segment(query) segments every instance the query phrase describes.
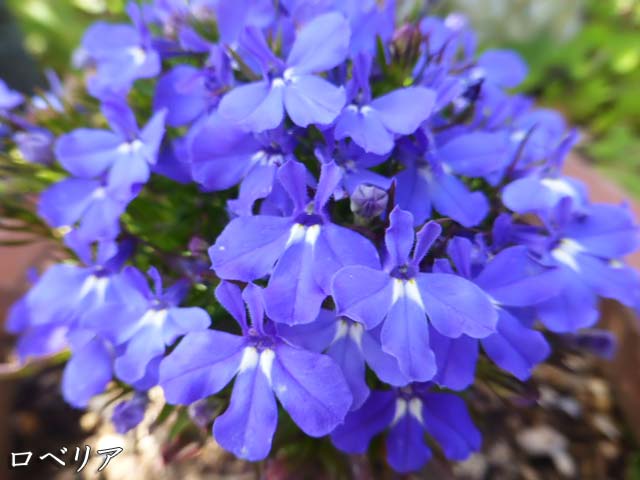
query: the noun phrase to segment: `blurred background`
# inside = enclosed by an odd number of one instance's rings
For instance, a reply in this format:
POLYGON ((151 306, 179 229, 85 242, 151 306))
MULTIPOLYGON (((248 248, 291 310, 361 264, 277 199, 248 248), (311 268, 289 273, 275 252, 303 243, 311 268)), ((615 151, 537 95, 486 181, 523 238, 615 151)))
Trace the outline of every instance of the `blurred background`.
MULTIPOLYGON (((582 140, 568 168, 588 182, 597 200, 615 202, 629 195, 636 207, 640 197, 640 0, 426 0, 399 2, 404 15, 411 16, 425 10, 439 14, 462 12, 470 19, 484 47, 514 48, 529 62, 530 74, 521 90, 537 99, 540 105, 560 110, 582 132, 582 140)), ((560 411, 559 415, 531 411, 559 430, 539 430, 539 420, 517 418, 514 425, 505 425, 511 417, 503 414, 497 423, 516 436, 528 430, 532 435, 506 442, 456 470, 444 469, 430 478, 522 478, 640 479, 640 451, 637 447, 640 419, 637 412, 640 401, 640 382, 636 366, 640 364, 637 322, 629 313, 611 305, 605 307, 607 325, 621 335, 620 351, 612 364, 589 363, 575 368, 584 376, 572 377, 562 370, 543 372, 550 409, 560 411), (513 475, 487 476, 495 462, 515 462, 521 462, 513 475), (574 415, 576 408, 592 409, 588 419, 591 430, 575 431, 573 421, 585 423, 574 415), (568 458, 552 454, 550 450, 567 452, 568 458), (595 464, 584 470, 584 462, 595 464)), ((71 70, 73 52, 87 26, 98 18, 122 19, 125 0, 0 0, 0 75, 11 87, 29 94, 47 86, 45 66, 63 77, 71 70)), ((66 407, 56 394, 58 369, 49 366, 34 378, 23 371, 0 371, 0 480, 11 474, 16 478, 53 478, 44 473, 2 472, 10 454, 18 447, 44 445, 58 448, 87 438, 96 421, 66 407)), ((8 234, 0 233, 0 320, 26 283, 26 270, 47 260, 50 246, 42 243, 13 248, 8 234)), ((11 339, 3 333, 0 354, 10 363, 11 339)), ((251 470, 247 475, 225 478, 255 478, 251 470)))

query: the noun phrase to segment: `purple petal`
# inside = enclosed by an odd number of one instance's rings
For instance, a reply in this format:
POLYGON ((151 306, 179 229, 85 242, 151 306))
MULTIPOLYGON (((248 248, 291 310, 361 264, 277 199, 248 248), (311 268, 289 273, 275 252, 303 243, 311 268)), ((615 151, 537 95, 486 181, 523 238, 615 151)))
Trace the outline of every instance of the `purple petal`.
POLYGON ((349 413, 346 418, 344 423, 338 426, 331 435, 331 440, 337 448, 345 452, 355 454, 361 454, 365 453, 372 438, 383 431, 391 424, 394 415, 396 395, 391 391, 373 391, 360 409, 349 413))
POLYGON ((207 96, 210 95, 205 86, 205 78, 203 73, 195 67, 188 65, 178 65, 158 79, 156 87, 153 104, 154 110, 166 108, 168 112, 167 117, 167 124, 174 127, 178 127, 192 122, 205 111, 208 106, 207 96))
POLYGON ((633 268, 620 264, 608 262, 601 259, 588 255, 578 255, 578 261, 581 274, 585 282, 589 285, 602 297, 614 299, 632 308, 635 307, 640 299, 640 278, 638 272, 633 268))
POLYGON ((252 283, 249 283, 242 292, 242 297, 247 306, 249 313, 251 324, 260 334, 264 334, 264 302, 263 289, 252 283))
POLYGON ((277 329, 278 335, 292 345, 319 353, 323 352, 332 342, 336 335, 338 323, 335 313, 331 311, 322 309, 316 320, 308 324, 290 326, 282 323, 277 325, 277 329))
POLYGON ((266 313, 272 320, 290 325, 311 323, 317 318, 322 303, 327 296, 315 279, 314 272, 313 245, 304 239, 288 247, 278 262, 271 276, 267 287, 264 292, 266 313))
POLYGON ((456 338, 463 334, 476 338, 483 338, 495 332, 497 320, 497 313, 488 296, 477 286, 464 278, 447 274, 420 274, 417 279, 425 310, 432 324, 441 334, 452 338, 456 338))
POLYGON ((294 78, 284 89, 284 103, 288 115, 295 124, 301 127, 306 127, 312 124, 327 125, 334 121, 340 113, 346 102, 346 95, 343 87, 338 87, 319 77, 311 75, 303 75, 294 78))
POLYGON ((542 333, 525 327, 520 321, 505 310, 501 309, 496 333, 482 340, 482 345, 485 351, 494 363, 503 369, 510 372, 523 382, 529 378, 534 367, 545 360, 551 352, 550 347, 542 333))
POLYGON ((128 383, 133 383, 145 376, 147 366, 153 359, 162 355, 166 351, 161 329, 153 325, 140 329, 132 339, 128 342, 124 353, 116 358, 114 367, 116 375, 122 380, 128 383))
POLYGON ((484 194, 478 191, 474 192, 469 191, 465 184, 456 177, 446 174, 433 175, 429 184, 434 208, 442 215, 448 216, 460 223, 466 227, 471 227, 477 225, 485 218, 489 211, 489 204, 484 194))
POLYGON ((277 176, 280 183, 293 202, 294 206, 294 211, 297 213, 303 211, 309 200, 307 193, 307 180, 308 172, 305 166, 299 162, 292 160, 288 160, 278 171, 277 176))
POLYGON ((481 434, 473 423, 463 400, 457 395, 441 393, 429 393, 423 396, 424 403, 423 414, 425 425, 428 431, 440 445, 446 457, 452 460, 464 460, 472 453, 480 449, 481 443, 481 434))
POLYGON ((391 385, 401 387, 405 386, 410 383, 410 379, 401 371, 396 358, 388 353, 384 352, 377 337, 379 337, 378 328, 374 332, 370 331, 365 331, 362 335, 362 350, 366 362, 375 373, 380 380, 391 385))
POLYGON ((321 167, 321 172, 314 200, 314 207, 316 212, 321 212, 326 205, 338 186, 342 178, 342 169, 337 166, 334 161, 323 163, 321 167))
POLYGON ((430 217, 432 208, 429 184, 416 168, 408 168, 396 175, 397 186, 396 193, 396 200, 398 205, 403 209, 411 212, 414 217, 414 226, 420 225, 430 217))
MULTIPOLYGON (((473 244, 469 239, 461 237, 455 237, 450 240, 447 246, 447 253, 459 274, 465 278, 471 279, 472 275, 472 267, 471 262, 472 258, 473 244)), ((475 282, 484 288, 484 287, 482 282, 475 282)))
POLYGON ((512 306, 526 306, 533 305, 559 294, 563 284, 559 270, 546 268, 531 258, 526 246, 516 246, 504 250, 499 253, 488 262, 482 272, 476 277, 475 282, 495 300, 501 304, 512 306))
POLYGON ((174 404, 188 404, 216 393, 226 386, 235 375, 240 367, 245 343, 245 338, 223 332, 208 330, 201 332, 196 332, 186 335, 178 345, 160 364, 160 378, 159 382, 164 391, 167 402, 174 404))
POLYGON ((598 321, 599 313, 597 306, 597 295, 590 289, 575 279, 568 283, 561 294, 537 305, 536 308, 540 321, 551 331, 560 333, 573 332, 583 328, 591 327, 598 321))
POLYGON ((38 214, 48 222, 52 227, 70 226, 74 225, 82 216, 94 200, 95 196, 99 195, 100 184, 98 181, 75 178, 68 178, 53 185, 42 193, 39 200, 38 210, 38 214))
POLYGON ((433 327, 430 331, 430 344, 435 354, 437 366, 437 373, 433 381, 443 387, 458 391, 464 390, 474 382, 476 364, 478 356, 478 341, 467 336, 462 336, 456 339, 451 339, 440 334, 433 327))
POLYGON ((390 466, 396 471, 400 473, 406 473, 418 470, 426 464, 432 456, 432 452, 425 442, 424 426, 412 414, 407 412, 395 423, 388 433, 386 441, 387 451, 387 460, 390 466))
POLYGON ((287 218, 268 216, 256 216, 252 217, 238 217, 231 221, 217 239, 215 244, 208 250, 212 263, 212 267, 220 278, 247 281, 251 281, 262 277, 270 273, 274 265, 283 252, 291 231, 291 221, 287 218))
POLYGON ((62 380, 62 392, 66 402, 78 408, 85 408, 92 397, 104 391, 112 376, 112 358, 106 346, 102 341, 94 339, 75 352, 65 367, 62 380))
POLYGON ((367 152, 382 155, 389 153, 393 148, 395 144, 394 137, 385 127, 378 112, 370 108, 359 109, 354 105, 350 105, 345 108, 337 119, 334 133, 337 140, 346 138, 350 138, 358 145, 367 152))
POLYGON ((172 308, 168 310, 167 322, 164 326, 163 336, 165 345, 170 345, 180 336, 190 332, 207 329, 211 325, 211 320, 208 313, 204 309, 197 307, 186 307, 182 308, 172 308))
POLYGON ((405 135, 409 135, 415 132, 422 123, 428 118, 432 111, 435 103, 436 95, 434 91, 423 87, 407 87, 389 93, 372 101, 371 107, 376 110, 382 122, 387 129, 395 133, 405 135))
POLYGON ((582 185, 579 187, 577 183, 565 178, 539 178, 528 176, 515 180, 504 187, 502 194, 502 200, 505 206, 511 210, 518 213, 543 212, 550 211, 557 206, 562 198, 569 197, 578 205, 582 203, 584 194, 582 185))
POLYGON ((109 131, 88 129, 78 129, 60 137, 55 146, 55 153, 58 160, 65 169, 75 176, 83 178, 92 178, 103 174, 121 155, 119 148, 126 142, 121 137, 109 131))
POLYGON ((497 171, 504 167, 509 158, 509 145, 504 132, 496 133, 476 132, 457 136, 438 149, 438 157, 445 163, 457 174, 473 177, 481 177, 497 171))
POLYGON ((381 341, 383 350, 397 358, 401 371, 413 381, 428 381, 436 374, 436 360, 429 344, 429 329, 424 307, 415 296, 419 296, 416 285, 414 281, 405 281, 394 279, 394 289, 403 289, 397 297, 386 318, 381 331, 381 341))
POLYGON ((619 258, 635 251, 640 244, 640 231, 634 222, 632 214, 628 207, 602 204, 591 205, 587 216, 578 221, 573 222, 567 227, 565 232, 567 236, 575 240, 590 253, 607 258, 619 258))
POLYGON ((215 291, 215 296, 219 303, 230 313, 243 329, 243 331, 247 329, 247 322, 245 305, 240 288, 236 285, 227 281, 221 281, 215 291))
POLYGON ((340 13, 332 12, 317 17, 302 28, 298 34, 287 59, 287 66, 293 68, 296 73, 315 73, 331 69, 344 61, 348 53, 350 37, 350 28, 349 23, 340 13))
POLYGON ((517 53, 509 50, 487 50, 482 54, 478 60, 478 66, 481 70, 484 77, 490 82, 500 87, 509 88, 514 88, 524 81, 527 75, 528 71, 527 65, 517 53))
POLYGON ((390 215, 390 226, 386 229, 385 236, 385 244, 388 256, 388 264, 393 267, 407 264, 415 239, 415 233, 413 227, 414 222, 413 217, 409 212, 402 210, 396 206, 390 215))
POLYGON ((363 266, 348 266, 337 272, 333 280, 331 289, 333 298, 336 303, 338 313, 365 325, 369 329, 373 328, 383 320, 391 307, 393 298, 393 285, 392 280, 386 272, 363 266))
POLYGON ((224 96, 220 102, 218 112, 222 118, 232 121, 253 132, 260 132, 278 127, 284 118, 283 101, 283 85, 280 80, 272 82, 260 81, 236 87, 224 96))
POLYGON ((352 404, 352 397, 347 384, 339 368, 332 359, 327 356, 293 348, 282 343, 275 348, 276 355, 271 373, 273 389, 285 409, 300 428, 309 436, 318 437, 329 433, 342 423, 352 404))
POLYGON ((361 348, 355 339, 352 338, 351 331, 355 329, 360 332, 364 331, 360 324, 355 324, 347 328, 345 334, 336 340, 328 349, 327 353, 340 367, 351 392, 353 399, 352 410, 356 410, 362 405, 369 395, 369 389, 365 380, 365 363, 361 348))
POLYGON ((190 150, 192 162, 192 173, 195 180, 206 188, 212 190, 223 190, 238 184, 250 167, 253 159, 260 150, 260 146, 253 136, 216 114, 211 114, 190 132, 190 150))
POLYGON ((379 263, 377 251, 370 241, 361 235, 349 229, 332 224, 326 224, 321 227, 321 231, 316 241, 313 252, 314 264, 314 276, 319 285, 328 296, 331 288, 331 282, 335 273, 343 267, 351 265, 356 265, 372 267, 377 267, 379 263))
POLYGON ((241 458, 253 461, 262 460, 270 453, 273 436, 277 427, 278 411, 275 399, 267 377, 261 368, 254 367, 243 371, 236 378, 229 406, 225 412, 216 419, 213 428, 213 433, 216 440, 222 447, 241 458))
POLYGON ((442 231, 442 227, 436 222, 430 221, 421 228, 416 235, 416 243, 412 261, 414 265, 418 266, 429 251, 433 244, 440 235, 442 231))

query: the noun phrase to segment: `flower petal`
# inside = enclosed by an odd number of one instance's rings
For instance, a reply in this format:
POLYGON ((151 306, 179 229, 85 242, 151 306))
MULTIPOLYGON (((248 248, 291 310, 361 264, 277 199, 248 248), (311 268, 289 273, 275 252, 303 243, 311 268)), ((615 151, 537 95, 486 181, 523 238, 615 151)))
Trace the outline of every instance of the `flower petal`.
POLYGON ((160 378, 159 382, 163 389, 168 403, 175 404, 190 404, 197 400, 216 393, 226 386, 235 375, 240 367, 245 343, 245 338, 224 332, 208 330, 201 332, 196 332, 186 335, 178 345, 160 364, 160 378))
POLYGON ((545 360, 551 352, 550 347, 542 333, 524 326, 520 321, 505 310, 501 309, 496 333, 482 340, 482 345, 486 353, 496 365, 516 376, 520 380, 524 381, 529 378, 534 367, 545 360))
POLYGON ((281 80, 269 83, 265 81, 251 83, 234 88, 221 99, 218 110, 219 114, 225 119, 235 122, 244 128, 254 132, 260 132, 278 127, 284 118, 283 101, 283 85, 281 80))
POLYGON ((393 391, 373 391, 361 408, 348 414, 344 422, 335 429, 331 435, 331 440, 337 448, 347 453, 358 454, 365 453, 372 438, 386 429, 393 419, 396 399, 393 391))
POLYGON ((488 296, 477 286, 464 278, 454 275, 434 273, 430 274, 419 274, 417 280, 427 314, 434 327, 442 334, 452 338, 456 338, 463 334, 476 338, 483 338, 495 332, 497 320, 497 313, 488 296))
POLYGON ((302 28, 298 34, 287 59, 287 66, 295 69, 296 73, 314 73, 328 70, 336 66, 346 59, 348 52, 351 33, 349 23, 344 16, 336 12, 332 12, 318 16, 302 28))
POLYGON ((284 103, 288 115, 295 124, 301 127, 306 127, 311 124, 328 125, 337 118, 346 102, 346 95, 343 87, 338 87, 319 77, 311 75, 303 75, 294 78, 284 89, 284 103))
POLYGON ((417 290, 414 281, 393 280, 403 291, 392 306, 384 322, 381 333, 381 341, 383 350, 397 358, 401 371, 413 381, 428 381, 436 374, 436 360, 429 343, 429 329, 424 307, 418 303, 410 292, 411 287, 417 290))
POLYGON ((408 87, 393 91, 376 99, 371 102, 371 107, 378 112, 381 120, 387 129, 395 133, 405 135, 409 135, 415 132, 418 128, 430 115, 435 104, 436 96, 435 91, 422 87, 408 87))
POLYGON ((342 423, 352 404, 352 395, 340 369, 330 357, 280 344, 275 349, 276 355, 271 373, 273 389, 285 409, 300 428, 309 436, 318 437, 329 433, 342 423))
POLYGON ((348 266, 338 271, 333 280, 331 289, 333 298, 336 303, 338 313, 365 325, 369 329, 373 328, 383 320, 391 307, 393 298, 393 287, 392 280, 386 272, 363 266, 348 266))
POLYGON ((257 365, 240 373, 236 378, 229 406, 226 411, 215 420, 213 428, 213 433, 216 440, 222 447, 241 458, 253 461, 262 460, 270 453, 273 436, 277 426, 278 411, 276 402, 267 376, 257 365))
POLYGON ((247 281, 251 281, 262 277, 270 273, 274 265, 283 252, 291 230, 291 219, 264 215, 265 216, 239 217, 230 221, 209 251, 213 269, 220 278, 247 281))

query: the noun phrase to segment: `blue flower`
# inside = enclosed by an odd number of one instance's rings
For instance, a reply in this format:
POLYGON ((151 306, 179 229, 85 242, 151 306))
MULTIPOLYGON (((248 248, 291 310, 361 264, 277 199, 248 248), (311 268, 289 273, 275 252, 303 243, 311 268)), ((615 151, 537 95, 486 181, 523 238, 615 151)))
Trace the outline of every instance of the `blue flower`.
POLYGON ((141 14, 138 6, 133 3, 129 3, 127 11, 135 26, 124 24, 111 24, 103 22, 96 22, 87 30, 82 40, 80 51, 75 57, 81 56, 88 59, 95 64, 96 72, 89 80, 88 85, 89 92, 97 98, 101 98, 115 94, 122 95, 127 94, 136 79, 154 77, 159 73, 161 67, 160 58, 156 51, 152 48, 150 33, 142 21, 141 14))
POLYGON ((16 91, 12 89, 0 78, 0 115, 5 112, 12 110, 23 103, 24 99, 23 95, 16 91))
POLYGON ((345 317, 339 317, 333 312, 326 310, 322 310, 318 318, 310 324, 292 326, 277 324, 277 331, 290 342, 312 351, 324 352, 332 358, 341 368, 353 397, 352 411, 358 409, 368 397, 370 391, 365 379, 365 363, 374 371, 379 379, 388 384, 401 387, 411 382, 399 369, 397 359, 382 350, 379 338, 379 328, 369 331, 365 330, 364 326, 345 317))
POLYGON ((156 163, 158 150, 164 133, 164 111, 156 113, 142 130, 138 128, 133 113, 121 99, 112 99, 103 103, 103 111, 113 130, 79 129, 60 137, 55 144, 55 154, 61 165, 74 176, 52 186, 41 195, 37 212, 53 227, 73 227, 77 224, 83 238, 88 242, 96 240, 113 240, 119 232, 119 218, 142 185, 148 180, 152 165, 156 163))
POLYGON ((413 214, 416 225, 420 225, 431 216, 432 208, 442 215, 447 216, 466 227, 472 227, 482 222, 489 212, 489 203, 484 193, 480 191, 471 191, 459 176, 483 177, 499 171, 506 165, 508 150, 503 133, 466 132, 449 140, 441 146, 434 148, 427 139, 420 139, 427 145, 421 147, 418 154, 411 152, 405 155, 406 169, 396 175, 398 196, 397 200, 400 207, 409 211, 413 214))
POLYGON ((21 335, 18 344, 18 353, 23 361, 30 357, 47 355, 59 352, 69 345, 69 335, 73 334, 73 329, 79 327, 86 313, 117 297, 118 293, 113 280, 130 253, 130 245, 124 244, 118 249, 116 245, 111 243, 103 243, 98 246, 95 261, 88 251, 75 250, 86 266, 61 263, 49 267, 33 284, 31 288, 10 311, 6 327, 9 332, 21 335))
POLYGON ((419 470, 432 456, 432 452, 425 440, 425 432, 436 441, 447 458, 451 460, 463 460, 481 447, 481 435, 473 423, 462 399, 452 394, 431 392, 428 384, 416 384, 405 388, 386 391, 374 391, 360 409, 350 413, 342 424, 331 435, 332 442, 340 449, 348 453, 357 454, 365 453, 372 438, 387 430, 386 441, 387 461, 394 470, 401 473, 419 470))
POLYGON ((335 86, 316 74, 331 69, 345 60, 349 49, 350 29, 347 21, 340 13, 332 12, 317 17, 307 24, 300 30, 285 62, 276 57, 270 50, 262 33, 257 28, 247 28, 242 38, 245 48, 255 56, 263 69, 263 80, 236 87, 222 98, 219 107, 219 115, 257 133, 278 127, 283 122, 285 110, 295 125, 306 127, 311 124, 329 125, 340 113, 345 103, 344 88, 335 86))
POLYGON ((594 325, 598 318, 597 297, 613 298, 631 307, 636 307, 640 298, 640 278, 637 272, 619 260, 637 249, 640 241, 639 231, 628 208, 601 204, 591 205, 586 211, 574 213, 570 198, 563 198, 547 223, 550 235, 542 238, 542 244, 533 246, 542 253, 550 264, 559 267, 563 276, 563 287, 561 293, 537 306, 537 314, 546 327, 555 332, 569 332, 594 325))
POLYGON ((374 246, 365 238, 351 230, 331 223, 325 207, 340 181, 340 171, 334 163, 324 164, 313 201, 309 202, 306 190, 308 173, 302 164, 290 161, 279 169, 277 177, 294 204, 291 214, 286 217, 267 215, 243 216, 231 220, 209 251, 213 269, 220 278, 233 280, 252 281, 270 275, 265 294, 265 304, 269 317, 275 321, 290 324, 310 323, 317 318, 322 303, 329 294, 332 276, 343 266, 356 264, 374 266, 379 260, 374 246))
POLYGON ((169 403, 189 404, 220 391, 235 377, 229 408, 214 421, 213 433, 218 443, 239 457, 251 460, 260 460, 268 455, 277 423, 278 413, 274 394, 291 417, 306 434, 316 437, 326 435, 342 422, 352 403, 351 394, 339 368, 330 357, 292 346, 275 333, 272 323, 265 321, 261 288, 249 284, 242 293, 234 284, 222 282, 216 290, 217 299, 241 325, 242 336, 214 330, 189 333, 162 362, 160 368, 160 382, 169 403), (252 323, 247 323, 244 302, 248 307, 252 323))
POLYGON ((116 431, 121 434, 126 433, 140 424, 144 418, 148 401, 147 393, 135 392, 132 398, 118 403, 114 408, 111 419, 116 431))
POLYGON ((180 282, 163 292, 160 274, 153 268, 148 272, 156 287, 152 292, 143 275, 133 267, 126 267, 119 277, 117 286, 121 295, 116 301, 107 302, 86 315, 83 322, 85 327, 94 331, 111 342, 115 346, 123 346, 122 351, 116 353, 114 368, 115 373, 120 379, 129 383, 135 383, 152 374, 164 354, 166 347, 172 345, 177 338, 189 332, 208 328, 211 320, 205 310, 197 307, 177 307, 186 293, 186 283, 180 282))
POLYGON ((353 67, 353 77, 351 89, 351 102, 342 112, 336 121, 335 130, 335 137, 339 140, 348 137, 367 152, 382 155, 389 153, 394 148, 396 135, 409 135, 415 132, 418 128, 429 116, 432 112, 436 97, 435 92, 423 87, 409 87, 393 91, 378 98, 372 99, 369 80, 372 60, 370 55, 361 54, 357 57, 353 67))
POLYGON ((385 235, 386 256, 384 268, 359 265, 346 267, 337 272, 332 282, 332 293, 339 314, 356 320, 370 329, 382 324, 381 339, 383 351, 397 358, 402 372, 413 381, 427 381, 437 373, 436 360, 429 342, 429 324, 446 337, 456 338, 464 334, 474 338, 485 338, 495 331, 498 316, 489 298, 479 287, 459 276, 439 273, 426 273, 421 270, 421 263, 441 231, 440 226, 433 222, 428 223, 415 235, 413 227, 413 218, 411 214, 396 207, 391 214, 390 223, 385 235))
POLYGON ((466 336, 455 339, 445 337, 432 330, 431 337, 438 367, 438 372, 432 381, 454 390, 463 390, 473 382, 479 342, 489 358, 502 368, 522 380, 529 378, 534 367, 546 359, 550 352, 550 348, 542 333, 532 329, 528 308, 558 295, 562 287, 561 275, 557 268, 545 266, 534 258, 526 246, 509 247, 486 259, 490 252, 483 252, 466 238, 456 237, 448 241, 447 252, 456 271, 446 259, 437 259, 433 269, 445 273, 457 274, 474 282, 490 297, 498 315, 496 332, 478 341, 466 336))

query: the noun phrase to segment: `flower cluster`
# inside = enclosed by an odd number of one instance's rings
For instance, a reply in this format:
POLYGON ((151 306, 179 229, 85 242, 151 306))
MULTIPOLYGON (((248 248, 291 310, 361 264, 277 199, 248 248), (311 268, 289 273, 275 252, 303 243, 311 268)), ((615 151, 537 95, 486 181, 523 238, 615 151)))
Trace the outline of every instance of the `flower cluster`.
MULTIPOLYGON (((562 174, 563 160, 577 139, 556 112, 535 108, 528 98, 510 92, 526 78, 526 65, 511 51, 491 50, 477 55, 475 37, 463 17, 428 18, 398 26, 393 1, 155 0, 140 7, 132 3, 127 11, 131 24, 95 23, 86 33, 74 60, 85 69, 87 90, 101 107, 102 128, 84 126, 58 135, 52 152, 67 176, 41 193, 37 213, 63 236, 79 262, 52 265, 13 308, 8 327, 19 336, 18 351, 22 359, 71 348, 61 387, 68 402, 82 408, 115 378, 132 387, 135 397, 117 408, 113 419, 123 432, 142 419, 148 389, 159 384, 169 404, 192 405, 217 393, 229 403, 212 425, 217 442, 239 457, 257 461, 269 455, 281 406, 302 431, 313 438, 329 435, 336 448, 349 453, 365 453, 373 436, 385 434, 388 463, 400 473, 419 469, 431 456, 427 435, 437 442, 448 459, 462 460, 480 447, 481 437, 459 393, 473 385, 480 356, 522 381, 551 353, 546 333, 573 334, 598 322, 598 298, 612 298, 634 308, 640 299, 639 276, 620 260, 638 247, 638 230, 627 207, 590 203, 583 184, 562 174), (172 186, 186 185, 202 210, 207 202, 225 205, 207 253, 212 271, 156 264, 147 271, 137 252, 154 250, 150 237, 163 235, 163 224, 142 238, 126 226, 137 221, 132 205, 150 192, 171 197, 172 186), (194 301, 194 286, 215 287, 215 296, 194 301), (162 277, 173 281, 164 289, 162 277)), ((18 118, 23 98, 1 86, 0 117, 18 118)), ((205 250, 184 244, 191 261, 205 250)))

